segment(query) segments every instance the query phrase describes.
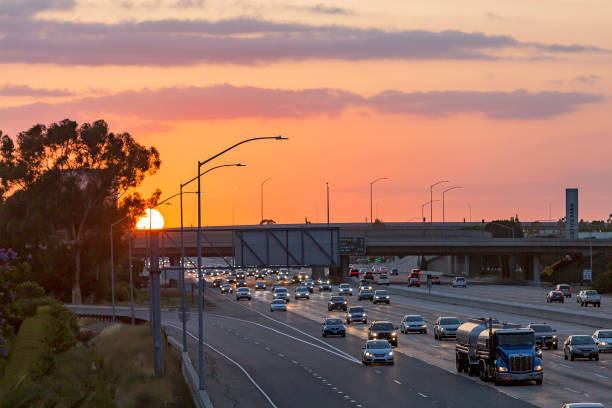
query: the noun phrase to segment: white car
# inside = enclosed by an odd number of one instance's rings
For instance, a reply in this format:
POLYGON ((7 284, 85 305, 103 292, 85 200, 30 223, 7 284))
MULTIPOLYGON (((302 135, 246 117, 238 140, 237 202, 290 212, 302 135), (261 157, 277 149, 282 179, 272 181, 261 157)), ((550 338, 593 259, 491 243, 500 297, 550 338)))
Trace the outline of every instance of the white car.
POLYGON ((390 343, 386 340, 368 340, 362 348, 362 364, 367 365, 373 363, 383 363, 393 365, 394 361, 393 351, 390 343))
POLYGON ((287 309, 286 303, 284 300, 280 299, 276 299, 271 302, 270 306, 270 310, 271 312, 278 311, 285 311, 286 313, 287 309))
POLYGON ((389 286, 389 280, 387 276, 388 275, 381 274, 378 279, 377 284, 380 285, 385 285, 389 286))
POLYGON ((451 283, 451 286, 454 287, 462 287, 466 288, 467 286, 467 282, 465 278, 463 277, 455 277, 451 283))
POLYGON ((583 290, 576 296, 576 300, 581 306, 585 307, 591 304, 595 307, 601 307, 601 297, 596 290, 583 290))
POLYGON ((607 329, 603 330, 596 330, 592 337, 598 346, 598 350, 600 353, 605 352, 612 352, 612 329, 607 329))
POLYGON ((350 285, 346 283, 343 283, 339 285, 339 291, 338 289, 339 295, 347 295, 352 296, 352 289, 350 285))

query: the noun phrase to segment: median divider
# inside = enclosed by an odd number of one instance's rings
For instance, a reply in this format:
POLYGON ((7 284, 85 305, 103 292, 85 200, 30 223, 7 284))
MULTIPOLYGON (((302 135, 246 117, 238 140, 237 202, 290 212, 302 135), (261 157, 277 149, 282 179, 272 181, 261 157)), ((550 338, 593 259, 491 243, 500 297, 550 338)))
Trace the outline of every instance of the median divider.
POLYGON ((175 339, 171 336, 167 336, 168 343, 175 352, 181 356, 183 376, 190 389, 194 403, 199 408, 213 408, 213 405, 209 398, 205 390, 199 390, 199 378, 187 352, 182 352, 182 345, 175 339))
POLYGON ((478 299, 471 297, 433 292, 429 295, 427 291, 411 290, 406 290, 390 286, 387 290, 391 294, 437 302, 466 306, 475 307, 489 311, 493 311, 523 315, 546 320, 554 320, 583 325, 594 326, 600 328, 607 328, 612 327, 612 316, 606 316, 600 313, 593 314, 586 311, 573 311, 557 310, 545 305, 540 306, 482 298, 478 299))

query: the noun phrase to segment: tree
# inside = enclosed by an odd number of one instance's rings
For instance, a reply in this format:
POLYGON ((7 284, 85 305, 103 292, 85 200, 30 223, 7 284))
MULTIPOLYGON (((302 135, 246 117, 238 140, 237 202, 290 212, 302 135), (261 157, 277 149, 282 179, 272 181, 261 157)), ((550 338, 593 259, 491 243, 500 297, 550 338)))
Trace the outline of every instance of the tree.
POLYGON ((20 250, 32 258, 36 256, 49 257, 49 262, 56 261, 62 250, 71 255, 74 269, 71 294, 73 303, 81 303, 82 253, 92 247, 92 243, 105 240, 109 222, 125 214, 126 209, 118 205, 119 201, 129 196, 131 191, 140 185, 147 174, 154 174, 159 168, 161 163, 158 151, 153 147, 147 148, 136 142, 129 133, 111 133, 106 122, 100 120, 91 124, 85 123, 79 126, 76 122, 67 119, 47 127, 39 124, 18 135, 15 142, 6 135, 0 134, 0 195, 3 207, 2 223, 9 240, 20 245, 20 250))

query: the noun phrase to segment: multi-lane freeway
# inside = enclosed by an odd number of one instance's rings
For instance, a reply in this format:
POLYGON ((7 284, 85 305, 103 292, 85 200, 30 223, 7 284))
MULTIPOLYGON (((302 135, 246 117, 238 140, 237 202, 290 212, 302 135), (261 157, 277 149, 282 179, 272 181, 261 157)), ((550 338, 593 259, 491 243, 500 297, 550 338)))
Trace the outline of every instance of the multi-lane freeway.
MULTIPOLYGON (((396 361, 394 366, 363 366, 360 362, 360 352, 367 336, 367 325, 357 323, 347 326, 347 338, 321 338, 321 323, 326 316, 344 316, 344 312, 327 312, 328 292, 318 293, 316 289, 310 300, 291 300, 286 313, 270 313, 269 306, 272 296, 270 290, 253 292, 253 300, 236 302, 234 294, 222 295, 215 289, 208 289, 206 293, 217 305, 214 313, 207 314, 207 339, 244 366, 278 406, 373 406, 383 404, 458 407, 491 406, 525 406, 560 407, 564 402, 590 400, 612 405, 612 369, 610 356, 602 354, 600 361, 565 361, 561 350, 544 350, 545 374, 544 385, 524 384, 497 386, 455 372, 454 341, 435 341, 432 334, 400 334, 399 345, 395 350, 396 361)), ((479 309, 412 299, 408 296, 393 296, 390 305, 359 302, 356 296, 348 297, 349 305, 364 305, 370 320, 390 320, 398 325, 404 314, 422 314, 431 324, 439 315, 452 315, 464 320, 470 317, 481 317, 487 312, 479 309)), ((594 328, 549 321, 558 331, 560 344, 568 334, 591 334, 594 328)), ((495 312, 494 316, 502 320, 525 324, 532 322, 533 318, 495 312)))

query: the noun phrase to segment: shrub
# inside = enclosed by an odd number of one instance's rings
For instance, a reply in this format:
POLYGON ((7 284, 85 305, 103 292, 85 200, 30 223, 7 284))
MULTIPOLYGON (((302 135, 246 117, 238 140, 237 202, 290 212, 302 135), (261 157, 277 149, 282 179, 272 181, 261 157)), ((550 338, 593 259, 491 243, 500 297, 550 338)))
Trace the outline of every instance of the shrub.
POLYGON ((592 285, 597 290, 602 293, 612 292, 612 263, 610 263, 605 270, 597 274, 596 275, 592 285))

